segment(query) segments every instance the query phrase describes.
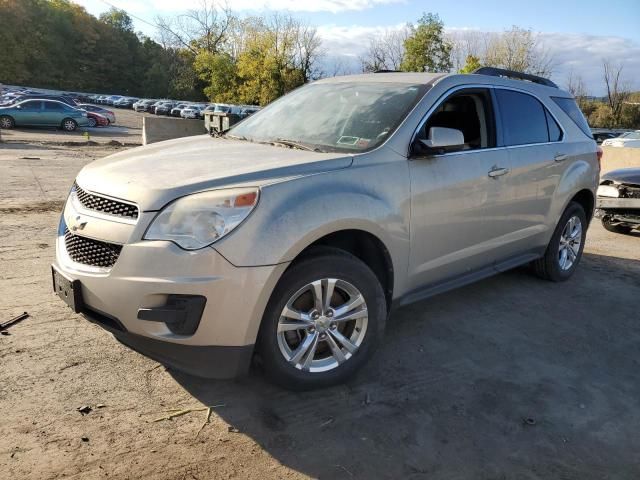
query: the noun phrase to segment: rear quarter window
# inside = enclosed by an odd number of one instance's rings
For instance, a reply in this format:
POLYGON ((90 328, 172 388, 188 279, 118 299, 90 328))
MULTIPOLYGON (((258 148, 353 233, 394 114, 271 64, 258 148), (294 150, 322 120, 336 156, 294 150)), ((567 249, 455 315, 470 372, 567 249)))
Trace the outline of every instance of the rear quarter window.
POLYGON ((572 120, 588 137, 593 138, 590 128, 584 116, 573 98, 551 97, 552 99, 572 120))

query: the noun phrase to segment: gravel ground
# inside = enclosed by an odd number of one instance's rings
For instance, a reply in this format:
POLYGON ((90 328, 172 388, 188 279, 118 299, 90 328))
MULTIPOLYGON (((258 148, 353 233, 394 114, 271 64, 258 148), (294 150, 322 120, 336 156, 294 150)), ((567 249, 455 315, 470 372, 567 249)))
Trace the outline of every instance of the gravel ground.
POLYGON ((385 341, 366 370, 347 385, 310 393, 290 393, 267 384, 259 371, 235 383, 207 381, 171 371, 120 345, 111 335, 70 312, 50 291, 50 266, 60 205, 77 171, 85 162, 116 150, 116 146, 70 147, 52 145, 0 144, 0 322, 27 310, 31 317, 10 329, 10 335, 0 337, 0 479, 98 478, 201 479, 214 478, 302 478, 555 479, 637 479, 640 475, 640 409, 638 299, 640 295, 640 235, 613 235, 594 222, 590 228, 582 264, 570 282, 556 284, 540 281, 521 268, 392 313, 385 341), (204 410, 157 422, 169 409, 217 405, 207 425, 204 410), (85 416, 76 410, 84 405, 92 409, 85 416))

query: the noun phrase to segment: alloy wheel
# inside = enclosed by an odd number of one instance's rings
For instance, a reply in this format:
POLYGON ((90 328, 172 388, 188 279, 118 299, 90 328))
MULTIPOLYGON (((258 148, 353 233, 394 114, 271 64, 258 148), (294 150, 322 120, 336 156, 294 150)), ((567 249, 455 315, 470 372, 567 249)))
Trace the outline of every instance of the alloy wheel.
POLYGON ((63 126, 64 130, 69 131, 71 131, 75 130, 76 126, 74 121, 72 120, 66 120, 65 122, 64 120, 63 126))
POLYGON ((582 223, 579 217, 575 215, 570 217, 564 228, 560 237, 558 256, 558 262, 561 269, 565 271, 570 269, 574 265, 578 258, 582 241, 582 223))
POLYGON ((0 128, 7 129, 9 129, 13 127, 12 121, 9 117, 4 117, 0 118, 0 128))
POLYGON ((324 372, 335 369, 354 355, 362 343, 366 334, 368 322, 367 304, 363 295, 354 285, 341 279, 324 278, 312 282, 304 286, 291 296, 280 314, 276 332, 279 348, 286 361, 298 369, 310 372, 324 372))

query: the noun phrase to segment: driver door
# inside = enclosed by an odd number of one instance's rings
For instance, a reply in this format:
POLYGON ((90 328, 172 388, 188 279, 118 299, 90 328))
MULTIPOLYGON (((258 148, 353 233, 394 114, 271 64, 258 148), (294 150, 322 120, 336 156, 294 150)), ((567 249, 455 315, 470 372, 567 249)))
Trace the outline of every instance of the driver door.
POLYGON ((443 127, 462 131, 465 144, 440 150, 416 148, 423 145, 414 143, 412 150, 417 152, 410 158, 411 204, 411 247, 409 267, 409 286, 414 290, 482 272, 501 257, 492 241, 494 226, 504 211, 504 206, 508 201, 505 180, 510 168, 507 152, 501 148, 496 148, 496 125, 492 95, 489 89, 474 88, 456 91, 442 101, 430 114, 416 136, 417 142, 428 138, 431 127, 443 127))

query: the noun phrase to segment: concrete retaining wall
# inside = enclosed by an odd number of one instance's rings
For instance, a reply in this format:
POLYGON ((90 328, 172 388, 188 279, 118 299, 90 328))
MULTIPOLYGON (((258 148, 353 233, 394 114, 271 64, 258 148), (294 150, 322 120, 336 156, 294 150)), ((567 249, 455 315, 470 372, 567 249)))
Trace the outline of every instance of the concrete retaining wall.
POLYGON ((640 148, 610 147, 604 146, 606 147, 602 147, 604 152, 602 160, 602 174, 612 170, 623 168, 640 167, 640 148))
POLYGON ((143 145, 149 144, 171 139, 205 134, 204 122, 200 120, 183 119, 164 117, 157 117, 145 116, 143 119, 143 145))

